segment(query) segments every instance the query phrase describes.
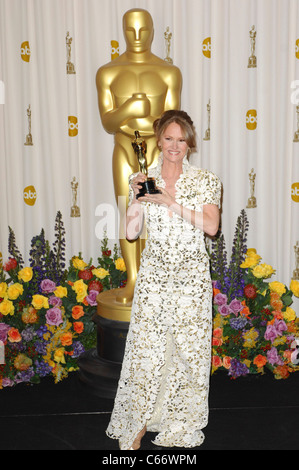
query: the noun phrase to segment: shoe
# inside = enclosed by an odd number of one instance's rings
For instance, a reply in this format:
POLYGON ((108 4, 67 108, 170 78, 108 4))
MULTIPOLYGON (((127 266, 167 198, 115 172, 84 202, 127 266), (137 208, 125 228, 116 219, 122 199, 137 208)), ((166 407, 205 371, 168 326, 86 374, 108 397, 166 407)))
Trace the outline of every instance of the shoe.
POLYGON ((141 440, 144 436, 146 432, 146 426, 144 426, 144 428, 139 432, 134 441, 132 445, 129 450, 136 450, 140 449, 141 444, 141 440))

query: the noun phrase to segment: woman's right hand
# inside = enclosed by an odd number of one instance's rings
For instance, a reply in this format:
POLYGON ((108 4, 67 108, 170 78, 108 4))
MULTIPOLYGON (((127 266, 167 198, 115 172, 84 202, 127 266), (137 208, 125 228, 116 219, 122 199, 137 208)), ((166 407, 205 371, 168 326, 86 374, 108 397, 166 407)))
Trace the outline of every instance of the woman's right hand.
POLYGON ((148 178, 145 177, 147 176, 140 172, 132 179, 131 184, 131 186, 134 192, 134 197, 136 200, 136 196, 139 192, 139 190, 143 187, 139 184, 143 182, 148 178))

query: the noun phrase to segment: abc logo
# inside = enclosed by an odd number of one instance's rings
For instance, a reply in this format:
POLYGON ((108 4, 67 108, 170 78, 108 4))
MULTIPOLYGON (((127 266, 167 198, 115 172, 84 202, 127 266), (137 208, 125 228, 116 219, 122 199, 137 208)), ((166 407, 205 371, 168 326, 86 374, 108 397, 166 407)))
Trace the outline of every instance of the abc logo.
POLYGON ((257 125, 257 114, 256 110, 252 109, 250 110, 248 110, 246 116, 246 125, 247 129, 252 130, 256 129, 257 125))
POLYGON ((202 51, 204 56, 208 58, 212 57, 211 56, 211 39, 210 37, 203 39, 202 47, 202 51))
POLYGON ((293 183, 291 187, 291 196, 293 201, 298 203, 299 201, 299 182, 295 182, 297 183, 293 183))
POLYGON ((73 116, 69 116, 68 119, 68 135, 72 137, 78 135, 78 122, 77 117, 73 116))
POLYGON ((36 200, 37 197, 35 188, 32 185, 27 187, 24 190, 24 201, 27 205, 32 206, 35 204, 36 200))
POLYGON ((29 41, 26 41, 21 44, 21 57, 23 61, 28 62, 30 61, 30 50, 29 41))
POLYGON ((299 39, 297 39, 295 45, 295 55, 298 60, 299 58, 299 39))
POLYGON ((111 59, 113 60, 119 56, 119 45, 118 41, 114 40, 111 40, 111 59))

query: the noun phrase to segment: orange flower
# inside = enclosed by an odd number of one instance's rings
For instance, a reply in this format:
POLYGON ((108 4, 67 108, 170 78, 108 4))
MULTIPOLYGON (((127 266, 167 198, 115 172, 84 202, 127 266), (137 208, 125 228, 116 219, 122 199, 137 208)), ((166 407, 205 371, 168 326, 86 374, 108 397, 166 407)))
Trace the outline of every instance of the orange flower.
POLYGON ((220 357, 218 356, 212 356, 212 363, 213 367, 217 367, 215 368, 221 367, 222 363, 222 361, 220 357))
POLYGON ((254 358, 253 363, 259 368, 263 367, 267 362, 267 361, 266 357, 260 354, 258 355, 254 358))
POLYGON ((83 322, 74 322, 74 324, 73 324, 75 332, 79 334, 83 332, 84 330, 84 326, 83 322))
POLYGON ((70 346, 72 343, 73 338, 71 333, 67 332, 60 336, 60 341, 63 347, 64 346, 70 346))
POLYGON ((14 342, 20 342, 22 339, 20 334, 17 328, 11 328, 8 332, 8 337, 9 341, 13 343, 14 342))
POLYGON ((213 337, 212 340, 212 345, 215 346, 221 346, 223 344, 223 340, 221 338, 213 337))
POLYGON ((270 295, 270 305, 275 309, 273 310, 280 311, 283 307, 283 303, 280 298, 279 294, 275 292, 271 292, 270 295))
POLYGON ((222 292, 218 289, 214 288, 213 288, 213 294, 214 298, 218 293, 222 292))
POLYGON ((223 359, 223 366, 227 369, 229 369, 231 364, 231 357, 227 356, 226 355, 223 359))
POLYGON ((289 377, 289 370, 288 366, 284 365, 282 366, 277 366, 274 370, 275 377, 278 379, 285 379, 289 377))
POLYGON ((77 305, 72 308, 72 316, 76 321, 84 315, 84 311, 82 306, 78 305, 77 305))
POLYGON ((281 311, 274 310, 275 311, 272 311, 273 316, 274 314, 274 318, 279 320, 283 319, 283 315, 281 311))
POLYGON ((242 311, 240 313, 248 318, 248 317, 251 313, 244 300, 240 303, 242 303, 243 307, 242 311))
POLYGON ((290 363, 292 359, 292 351, 290 350, 286 350, 285 352, 284 350, 283 356, 286 360, 287 363, 290 363))
POLYGON ((218 327, 214 329, 213 332, 213 337, 217 338, 221 338, 223 333, 223 329, 218 327))

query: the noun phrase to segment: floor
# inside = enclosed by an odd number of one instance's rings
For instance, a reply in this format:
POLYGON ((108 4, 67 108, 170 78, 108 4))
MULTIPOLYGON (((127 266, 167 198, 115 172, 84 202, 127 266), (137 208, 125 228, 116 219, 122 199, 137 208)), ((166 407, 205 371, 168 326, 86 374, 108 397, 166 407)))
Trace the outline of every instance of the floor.
MULTIPOLYGON (((13 388, 0 390, 0 450, 93 450, 110 451, 109 456, 118 454, 118 442, 108 438, 105 433, 113 403, 113 399, 101 399, 90 392, 81 382, 75 371, 68 378, 55 385, 52 379, 47 378, 37 385, 29 385, 19 384, 13 388)), ((266 375, 258 378, 254 376, 244 379, 231 380, 225 375, 219 373, 212 376, 210 390, 210 412, 209 423, 205 430, 205 443, 199 448, 191 449, 194 455, 200 450, 299 450, 299 371, 284 380, 276 380, 271 376, 266 375)), ((142 450, 159 454, 171 453, 170 449, 156 447, 151 441, 155 434, 147 433, 142 442, 142 450)), ((185 449, 175 449, 183 455, 189 452, 185 449)))

